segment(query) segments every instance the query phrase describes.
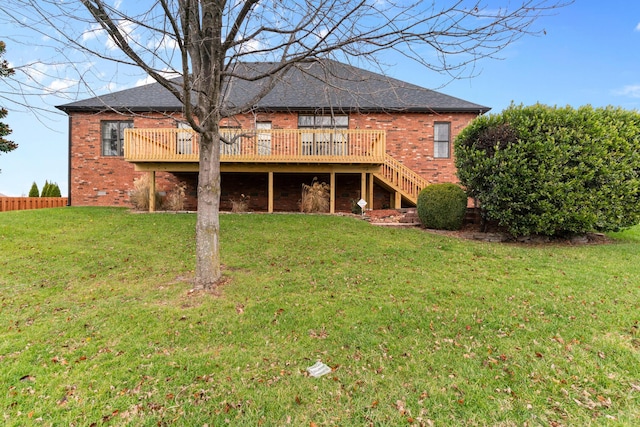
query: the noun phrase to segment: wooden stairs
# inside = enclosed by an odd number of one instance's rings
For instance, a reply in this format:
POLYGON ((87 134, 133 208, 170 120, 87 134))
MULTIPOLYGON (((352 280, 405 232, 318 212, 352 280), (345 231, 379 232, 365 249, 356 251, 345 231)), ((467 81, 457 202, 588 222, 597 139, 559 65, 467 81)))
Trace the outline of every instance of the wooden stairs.
POLYGON ((373 174, 379 183, 396 194, 396 204, 395 208, 400 208, 403 199, 407 205, 416 206, 418 196, 421 190, 429 184, 427 180, 391 156, 385 153, 385 162, 380 173, 373 174))

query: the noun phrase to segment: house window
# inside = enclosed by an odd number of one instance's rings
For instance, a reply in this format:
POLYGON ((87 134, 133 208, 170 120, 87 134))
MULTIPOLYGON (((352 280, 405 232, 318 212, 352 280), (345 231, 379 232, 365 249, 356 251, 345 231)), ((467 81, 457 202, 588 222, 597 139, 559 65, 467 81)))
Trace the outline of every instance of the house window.
POLYGON ((348 115, 299 115, 298 124, 298 129, 308 129, 321 130, 326 129, 333 130, 333 132, 314 132, 302 133, 302 155, 341 155, 346 154, 348 140, 345 132, 340 131, 348 129, 348 115))
POLYGON ((101 121, 102 156, 124 156, 124 129, 129 128, 133 128, 133 121, 101 121))
POLYGON ((450 158, 450 122, 445 122, 443 123, 434 123, 434 158, 450 158))
POLYGON ((180 131, 177 134, 177 146, 176 144, 178 154, 192 154, 195 152, 194 147, 195 142, 194 139, 194 134, 190 131, 192 128, 188 123, 182 122, 178 122, 177 125, 179 129, 185 129, 189 131, 180 131))
POLYGON ((221 155, 237 155, 241 154, 241 142, 243 138, 239 137, 240 133, 240 127, 236 126, 220 126, 220 136, 228 142, 220 141, 220 151, 221 155))
POLYGON ((271 134, 272 122, 256 122, 257 138, 256 137, 257 144, 257 151, 259 155, 271 155, 272 132, 271 134))

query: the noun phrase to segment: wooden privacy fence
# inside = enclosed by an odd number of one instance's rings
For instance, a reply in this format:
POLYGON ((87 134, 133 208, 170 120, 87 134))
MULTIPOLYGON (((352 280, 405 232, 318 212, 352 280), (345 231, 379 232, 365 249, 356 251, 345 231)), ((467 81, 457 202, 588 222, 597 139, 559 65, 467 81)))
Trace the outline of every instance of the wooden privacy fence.
POLYGON ((46 208, 63 207, 67 205, 68 201, 68 197, 0 197, 0 212, 18 210, 39 209, 46 208))

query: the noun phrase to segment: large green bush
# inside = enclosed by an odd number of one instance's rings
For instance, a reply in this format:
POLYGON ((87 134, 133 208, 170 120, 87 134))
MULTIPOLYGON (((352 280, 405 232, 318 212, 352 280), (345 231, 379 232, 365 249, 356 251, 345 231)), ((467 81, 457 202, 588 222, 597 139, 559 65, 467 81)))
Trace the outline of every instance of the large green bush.
POLYGON ((640 223, 640 113, 611 107, 603 108, 582 107, 577 109, 550 107, 538 104, 528 107, 512 105, 500 114, 479 117, 460 133, 455 142, 456 162, 459 178, 470 196, 479 199, 485 218, 497 221, 515 236, 535 234, 553 235, 616 230, 640 223))
POLYGON ((417 210, 419 218, 425 227, 429 228, 447 230, 457 230, 461 228, 466 213, 467 201, 466 193, 458 185, 450 183, 439 183, 430 185, 423 189, 419 194, 417 202, 417 210))

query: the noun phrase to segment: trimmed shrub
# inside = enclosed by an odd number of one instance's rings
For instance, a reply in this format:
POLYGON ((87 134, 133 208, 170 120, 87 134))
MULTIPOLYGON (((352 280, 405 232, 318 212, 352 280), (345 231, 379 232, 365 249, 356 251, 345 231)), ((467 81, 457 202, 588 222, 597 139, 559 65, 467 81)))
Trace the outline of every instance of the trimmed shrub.
POLYGON ((494 220, 515 236, 580 234, 592 231, 613 231, 640 223, 640 113, 611 107, 595 109, 587 105, 578 109, 550 107, 538 104, 528 107, 512 105, 500 114, 479 117, 460 133, 455 141, 456 163, 458 177, 470 196, 478 199, 485 219, 494 220))
POLYGON ((38 187, 36 183, 34 181, 33 183, 28 194, 28 197, 40 197, 40 195, 38 187))
POLYGON ((424 226, 428 228, 447 230, 457 230, 461 228, 466 214, 467 202, 467 196, 464 190, 457 185, 452 183, 440 183, 430 185, 423 189, 419 194, 417 201, 417 212, 420 219, 424 226))

